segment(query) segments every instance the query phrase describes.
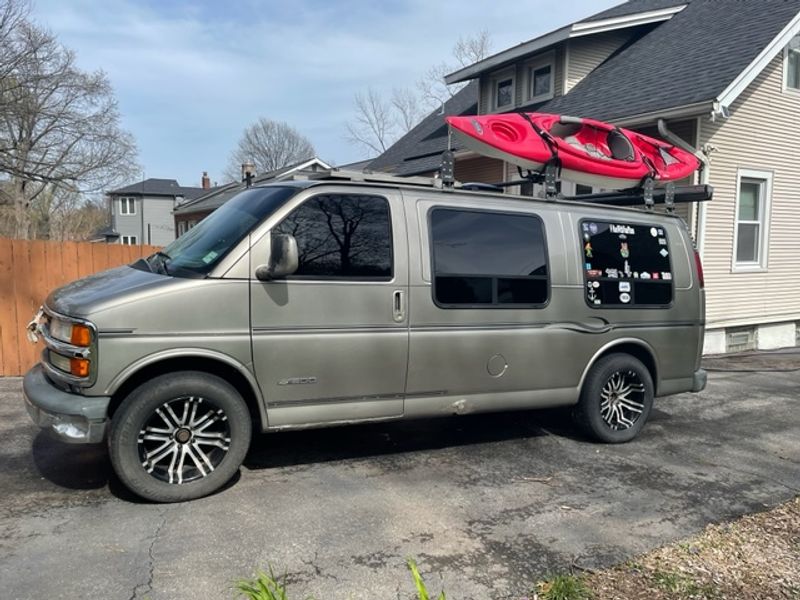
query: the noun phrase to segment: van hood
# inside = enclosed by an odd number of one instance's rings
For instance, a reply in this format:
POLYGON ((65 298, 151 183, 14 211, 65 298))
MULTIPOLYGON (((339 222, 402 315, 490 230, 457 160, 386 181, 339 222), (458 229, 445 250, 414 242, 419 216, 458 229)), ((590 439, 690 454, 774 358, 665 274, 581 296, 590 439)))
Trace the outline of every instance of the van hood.
POLYGON ((186 283, 186 280, 158 274, 127 266, 121 266, 76 280, 53 291, 46 300, 46 307, 62 315, 88 318, 93 314, 134 298, 144 292, 148 294, 161 293, 186 283))

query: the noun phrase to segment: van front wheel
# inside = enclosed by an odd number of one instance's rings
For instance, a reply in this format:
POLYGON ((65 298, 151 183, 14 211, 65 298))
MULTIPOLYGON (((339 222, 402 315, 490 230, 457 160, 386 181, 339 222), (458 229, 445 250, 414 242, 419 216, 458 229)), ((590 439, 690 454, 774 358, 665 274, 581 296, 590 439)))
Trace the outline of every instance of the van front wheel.
POLYGON ((116 473, 127 487, 141 497, 158 502, 174 502, 195 499, 212 493, 229 481, 237 471, 248 450, 251 436, 251 420, 247 406, 236 389, 220 378, 206 373, 188 371, 162 375, 143 384, 128 395, 114 414, 108 441, 111 461, 116 473))
POLYGON ((603 357, 592 367, 585 380, 578 403, 573 414, 576 424, 592 437, 599 441, 610 443, 621 443, 629 441, 636 437, 644 425, 653 407, 654 389, 652 378, 647 368, 636 358, 627 354, 618 353, 603 357))

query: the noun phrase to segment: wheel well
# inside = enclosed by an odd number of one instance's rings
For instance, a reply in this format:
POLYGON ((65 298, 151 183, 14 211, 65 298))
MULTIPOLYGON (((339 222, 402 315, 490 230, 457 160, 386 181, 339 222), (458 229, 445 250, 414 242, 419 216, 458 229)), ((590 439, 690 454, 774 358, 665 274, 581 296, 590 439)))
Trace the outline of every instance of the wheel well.
POLYGON ((215 375, 232 385, 240 394, 247 404, 253 423, 263 427, 261 412, 258 399, 250 383, 237 369, 223 362, 205 357, 190 356, 170 358, 145 366, 130 375, 116 391, 112 396, 108 411, 110 419, 122 402, 133 390, 144 382, 161 375, 181 371, 199 371, 215 375))
POLYGON ((639 344, 627 342, 610 347, 597 356, 595 362, 603 357, 611 354, 626 353, 640 360, 648 370, 652 379, 654 388, 654 395, 657 395, 658 388, 657 369, 656 362, 651 352, 645 347, 639 344))

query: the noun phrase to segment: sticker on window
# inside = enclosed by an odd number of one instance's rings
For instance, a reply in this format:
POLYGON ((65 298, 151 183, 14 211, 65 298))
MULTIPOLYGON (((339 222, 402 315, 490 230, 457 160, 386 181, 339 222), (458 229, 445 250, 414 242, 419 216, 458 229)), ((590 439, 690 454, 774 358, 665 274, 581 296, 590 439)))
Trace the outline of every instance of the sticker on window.
POLYGON ((581 224, 581 252, 584 258, 585 298, 589 306, 663 306, 672 302, 672 273, 668 240, 664 229, 656 226, 614 222, 585 220, 581 224))
POLYGON ((202 259, 205 264, 209 264, 210 263, 218 256, 218 252, 212 250, 212 251, 208 252, 202 259))

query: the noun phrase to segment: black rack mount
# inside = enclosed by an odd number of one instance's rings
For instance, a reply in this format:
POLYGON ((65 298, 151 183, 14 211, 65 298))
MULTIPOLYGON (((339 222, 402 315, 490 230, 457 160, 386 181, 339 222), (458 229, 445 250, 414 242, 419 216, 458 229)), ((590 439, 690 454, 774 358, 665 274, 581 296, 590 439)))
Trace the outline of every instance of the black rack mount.
MULTIPOLYGON (((710 201, 713 197, 713 187, 707 184, 698 185, 674 186, 670 203, 669 188, 656 188, 652 190, 652 198, 653 204, 678 204, 710 201)), ((627 190, 572 196, 565 196, 561 199, 567 200, 618 206, 628 206, 647 205, 644 189, 635 188, 627 190)))

